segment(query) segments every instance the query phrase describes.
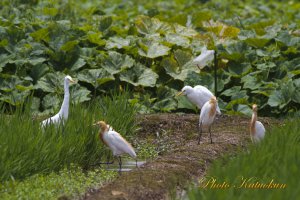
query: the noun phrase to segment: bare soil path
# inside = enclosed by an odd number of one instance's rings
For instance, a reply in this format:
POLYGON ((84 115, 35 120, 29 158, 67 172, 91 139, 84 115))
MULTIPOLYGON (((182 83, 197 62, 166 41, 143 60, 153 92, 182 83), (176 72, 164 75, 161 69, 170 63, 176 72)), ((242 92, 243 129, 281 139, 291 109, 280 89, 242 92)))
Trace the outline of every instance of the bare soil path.
MULTIPOLYGON (((205 131, 202 135, 202 140, 199 146, 197 143, 198 131, 197 125, 198 123, 198 115, 192 114, 155 114, 151 115, 143 115, 139 117, 141 129, 138 135, 141 138, 153 138, 154 143, 159 139, 160 143, 156 142, 159 147, 166 144, 167 151, 152 161, 148 162, 138 169, 135 169, 127 173, 124 173, 112 182, 105 185, 98 190, 93 192, 87 193, 84 198, 90 200, 107 200, 111 199, 116 200, 126 199, 139 200, 150 200, 171 199, 180 196, 180 192, 186 187, 187 183, 197 180, 205 175, 207 169, 213 160, 227 153, 235 153, 239 149, 243 149, 250 142, 249 131, 249 118, 237 116, 229 116, 223 115, 218 117, 212 128, 212 132, 213 144, 210 144, 209 134, 205 131)), ((272 123, 276 123, 276 120, 264 118, 260 119, 267 127, 272 123)))

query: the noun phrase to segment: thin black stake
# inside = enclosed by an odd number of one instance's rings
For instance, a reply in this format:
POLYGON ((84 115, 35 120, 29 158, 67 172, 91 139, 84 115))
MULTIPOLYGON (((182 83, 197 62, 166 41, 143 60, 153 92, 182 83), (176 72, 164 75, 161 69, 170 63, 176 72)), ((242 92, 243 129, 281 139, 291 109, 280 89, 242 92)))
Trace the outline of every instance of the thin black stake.
POLYGON ((217 92, 217 68, 218 62, 217 57, 217 53, 215 50, 214 57, 214 71, 215 85, 215 96, 218 97, 217 92))

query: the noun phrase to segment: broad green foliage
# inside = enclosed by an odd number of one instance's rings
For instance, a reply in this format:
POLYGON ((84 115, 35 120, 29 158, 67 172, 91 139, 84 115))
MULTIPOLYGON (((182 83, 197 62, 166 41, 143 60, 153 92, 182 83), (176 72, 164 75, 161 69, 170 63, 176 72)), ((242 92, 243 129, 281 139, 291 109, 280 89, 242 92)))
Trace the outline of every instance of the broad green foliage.
POLYGON ((299 186, 299 182, 297 178, 300 171, 299 167, 300 163, 300 151, 299 120, 292 121, 287 121, 282 127, 274 127, 269 131, 267 133, 264 139, 260 144, 252 145, 247 151, 241 152, 236 157, 227 156, 222 160, 215 161, 206 176, 206 180, 200 180, 200 188, 193 188, 189 193, 189 199, 193 200, 200 199, 222 199, 226 200, 233 199, 264 199, 268 200, 279 199, 296 199, 300 196, 299 186), (273 180, 273 184, 286 184, 286 188, 270 188, 265 189, 253 188, 253 184, 257 182, 267 184, 273 180), (228 183, 230 187, 222 189, 214 189, 211 183, 206 186, 208 187, 203 188, 211 177, 216 179, 216 184, 228 183), (241 184, 246 180, 246 184, 241 184), (245 187, 247 183, 249 187, 245 187))
POLYGON ((79 80, 77 86, 73 86, 73 92, 76 96, 75 102, 81 103, 106 92, 112 88, 127 87, 135 93, 131 95, 132 101, 136 101, 149 111, 171 111, 179 108, 190 109, 190 106, 173 97, 185 84, 201 84, 213 91, 214 85, 211 66, 200 71, 191 61, 199 54, 204 45, 217 51, 218 69, 218 95, 221 108, 230 112, 245 113, 246 106, 253 103, 259 104, 260 112, 266 115, 274 115, 292 112, 299 108, 300 98, 299 82, 300 68, 299 62, 300 32, 299 1, 268 1, 264 0, 228 1, 217 0, 207 1, 148 1, 95 0, 65 1, 56 0, 24 1, 11 1, 5 0, 0 2, 0 101, 15 106, 22 104, 30 95, 40 99, 33 110, 53 113, 61 101, 62 91, 60 87, 65 74, 69 74, 79 80), (172 91, 167 95, 161 95, 161 91, 172 91), (144 99, 152 99, 150 103, 144 99))

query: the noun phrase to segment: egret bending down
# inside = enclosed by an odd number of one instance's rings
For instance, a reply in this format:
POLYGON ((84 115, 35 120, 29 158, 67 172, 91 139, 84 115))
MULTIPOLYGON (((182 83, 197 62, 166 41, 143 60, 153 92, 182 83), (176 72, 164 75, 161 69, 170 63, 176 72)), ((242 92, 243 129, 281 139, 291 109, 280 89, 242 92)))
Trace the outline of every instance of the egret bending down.
MULTIPOLYGON (((214 96, 211 91, 209 91, 206 87, 199 85, 198 85, 193 88, 190 86, 186 86, 182 88, 181 92, 178 93, 177 96, 184 95, 186 95, 188 99, 200 109, 203 107, 206 102, 210 100, 214 96)), ((217 113, 220 114, 221 114, 220 108, 219 108, 217 104, 217 113)))
MULTIPOLYGON (((119 173, 121 170, 122 163, 121 156, 123 154, 129 154, 132 158, 136 159, 136 154, 133 148, 119 133, 115 131, 110 127, 103 121, 99 121, 93 125, 98 125, 100 128, 99 137, 102 142, 107 146, 110 148, 113 153, 113 155, 118 157, 119 165, 119 173)), ((110 163, 105 163, 107 164, 111 164, 115 161, 114 160, 110 163)))
POLYGON ((263 124, 259 121, 257 121, 257 105, 255 104, 253 104, 252 108, 253 112, 252 117, 250 124, 250 134, 252 142, 257 143, 261 141, 264 138, 265 134, 265 129, 263 124))
POLYGON ((64 97, 63 102, 60 109, 58 113, 52 117, 49 118, 41 122, 42 127, 44 127, 49 124, 51 123, 56 124, 60 124, 62 121, 62 123, 68 119, 69 103, 70 94, 69 93, 69 81, 73 83, 75 83, 75 82, 68 74, 64 79, 64 97))
POLYGON ((215 96, 214 95, 211 99, 204 104, 201 110, 199 122, 199 135, 198 144, 200 144, 201 137, 202 133, 202 128, 204 127, 206 128, 207 126, 210 135, 211 143, 214 143, 212 142, 211 131, 211 127, 214 121, 216 114, 217 105, 217 101, 215 96))

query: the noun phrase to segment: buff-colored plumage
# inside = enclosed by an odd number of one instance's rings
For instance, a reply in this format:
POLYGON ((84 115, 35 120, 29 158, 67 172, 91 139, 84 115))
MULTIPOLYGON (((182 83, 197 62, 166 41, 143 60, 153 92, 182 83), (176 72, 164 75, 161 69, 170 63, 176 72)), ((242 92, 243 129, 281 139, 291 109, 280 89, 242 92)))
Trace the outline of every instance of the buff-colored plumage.
POLYGON ((250 133, 251 139, 253 143, 257 143, 261 141, 264 138, 265 134, 265 129, 263 124, 259 121, 257 121, 257 106, 255 103, 252 107, 253 112, 250 124, 250 133))
POLYGON ((199 121, 199 130, 200 128, 198 144, 200 144, 201 137, 202 133, 202 129, 207 127, 210 134, 211 144, 212 142, 211 131, 211 127, 215 119, 215 118, 217 111, 217 102, 216 97, 212 96, 211 99, 204 104, 201 110, 199 121))
POLYGON ((133 148, 119 133, 115 131, 110 127, 103 121, 100 121, 96 123, 100 128, 99 137, 103 143, 109 147, 112 151, 114 156, 119 156, 123 154, 129 154, 132 158, 136 158, 136 154, 133 148))

